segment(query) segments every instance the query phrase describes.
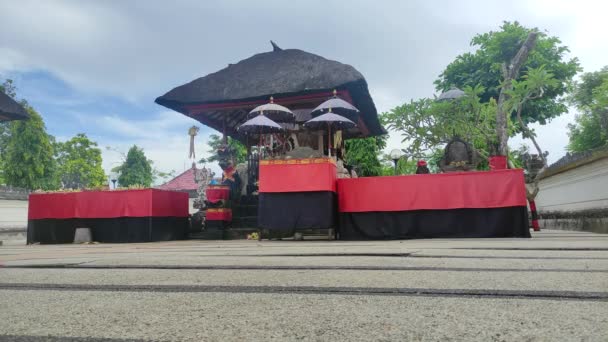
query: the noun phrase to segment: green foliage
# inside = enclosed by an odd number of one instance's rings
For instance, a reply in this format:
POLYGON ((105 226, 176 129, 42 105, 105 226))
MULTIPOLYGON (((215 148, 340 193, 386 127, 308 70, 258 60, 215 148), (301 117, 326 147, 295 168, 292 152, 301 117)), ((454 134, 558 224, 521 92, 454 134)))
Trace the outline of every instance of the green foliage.
MULTIPOLYGON (((411 159, 406 158, 408 157, 404 157, 399 159, 397 163, 397 170, 396 174, 399 175, 415 174, 416 168, 417 160, 411 159)), ((390 176, 395 175, 395 168, 394 161, 390 159, 390 156, 384 155, 382 159, 382 169, 381 176, 390 176)))
MULTIPOLYGON (((207 143, 209 148, 208 153, 210 153, 210 157, 206 158, 202 158, 198 163, 210 163, 219 161, 219 157, 217 153, 218 149, 223 146, 223 140, 220 136, 215 134, 211 134, 207 143)), ((246 162, 247 154, 247 148, 239 141, 230 137, 227 137, 227 141, 228 145, 232 150, 236 152, 235 156, 235 160, 236 164, 246 162)))
POLYGON ((345 141, 346 156, 345 157, 346 164, 353 165, 356 169, 359 177, 376 176, 383 174, 383 166, 378 158, 381 154, 386 145, 386 136, 382 136, 380 137, 372 137, 360 139, 350 139, 345 141))
POLYGON ((608 65, 597 72, 585 73, 581 78, 581 82, 576 85, 576 88, 571 98, 572 103, 579 109, 580 114, 576 116, 575 123, 569 125, 569 140, 568 150, 574 152, 582 152, 602 147, 608 145, 608 65))
MULTIPOLYGON (((446 91, 455 86, 463 89, 467 86, 472 87, 480 85, 485 89, 480 96, 482 103, 489 102, 491 98, 498 99, 502 78, 502 63, 508 63, 514 57, 530 32, 537 29, 526 28, 517 22, 504 22, 499 31, 494 31, 476 35, 470 43, 478 50, 457 56, 455 60, 447 66, 435 84, 438 91, 446 91)), ((559 39, 540 32, 535 48, 529 55, 521 70, 523 75, 528 69, 543 67, 552 73, 556 82, 545 89, 544 96, 527 102, 522 111, 522 118, 525 124, 536 122, 543 123, 568 111, 562 97, 569 90, 574 76, 580 69, 577 58, 567 60, 564 55, 570 51, 559 39)))
MULTIPOLYGON (((524 72, 520 80, 513 80, 511 83, 513 88, 505 92, 509 95, 509 97, 505 104, 506 108, 510 108, 510 111, 519 115, 521 114, 521 118, 523 125, 527 125, 527 123, 524 119, 523 112, 525 105, 537 99, 543 98, 547 89, 549 89, 556 86, 558 82, 552 73, 546 70, 544 66, 537 68, 530 68, 524 72)), ((522 128, 518 118, 517 124, 518 126, 517 130, 522 132, 525 138, 531 131, 523 127, 522 128)))
POLYGON ((153 181, 153 170, 150 162, 146 157, 143 150, 135 145, 129 149, 123 164, 112 170, 119 173, 118 182, 121 187, 126 187, 138 185, 146 187, 150 187, 153 181))
POLYGON ((90 140, 85 134, 82 133, 65 142, 60 142, 55 144, 58 166, 60 180, 64 188, 69 188, 73 189, 98 187, 107 184, 107 179, 102 167, 102 161, 101 150, 97 147, 97 143, 90 140))
POLYGON ((47 134, 45 126, 41 116, 30 106, 25 106, 31 119, 22 121, 10 121, 8 133, 2 153, 2 178, 6 184, 33 190, 37 189, 50 190, 57 189, 59 184, 57 174, 57 164, 54 158, 53 137, 47 134))
POLYGON ((424 158, 454 137, 458 136, 472 144, 484 156, 491 154, 491 150, 495 143, 495 124, 496 102, 492 100, 486 103, 481 103, 480 95, 485 91, 481 86, 471 87, 464 87, 465 95, 452 101, 439 102, 432 99, 425 98, 399 106, 386 113, 382 113, 382 118, 387 128, 400 133, 407 146, 404 150, 407 156, 414 158, 424 158))

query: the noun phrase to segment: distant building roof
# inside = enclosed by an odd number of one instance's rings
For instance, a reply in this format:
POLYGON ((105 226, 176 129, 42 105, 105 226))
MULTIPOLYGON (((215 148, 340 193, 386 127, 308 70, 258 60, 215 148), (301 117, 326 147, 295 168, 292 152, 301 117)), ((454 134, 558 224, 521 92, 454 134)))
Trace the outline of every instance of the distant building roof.
POLYGON ((29 118, 29 115, 25 109, 20 104, 4 93, 5 92, 0 91, 0 121, 17 120, 24 120, 29 118))
POLYGON ((162 190, 185 191, 193 191, 198 189, 198 186, 195 181, 195 168, 189 168, 181 174, 177 176, 171 180, 157 187, 162 190))

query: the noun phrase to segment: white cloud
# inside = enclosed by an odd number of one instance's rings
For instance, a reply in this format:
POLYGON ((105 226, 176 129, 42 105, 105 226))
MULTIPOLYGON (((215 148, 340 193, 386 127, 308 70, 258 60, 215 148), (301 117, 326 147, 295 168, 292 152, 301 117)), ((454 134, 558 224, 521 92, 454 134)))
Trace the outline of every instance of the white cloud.
MULTIPOLYGON (((173 170, 178 174, 191 166, 192 160, 188 158, 189 148, 189 138, 187 131, 193 124, 201 127, 199 123, 178 113, 169 111, 163 111, 146 120, 133 120, 111 115, 101 116, 93 120, 98 133, 92 137, 102 149, 103 163, 104 170, 109 173, 112 168, 121 164, 123 160, 123 156, 131 146, 136 145, 144 149, 146 156, 153 161, 156 168, 165 172, 173 170), (111 147, 110 151, 105 147, 111 147)), ((195 139, 196 161, 209 156, 207 144, 209 136, 212 132, 208 129, 202 129, 195 139)), ((220 173, 219 165, 209 165, 216 174, 220 173)))
MULTIPOLYGON (((579 57, 586 71, 596 70, 607 63, 608 42, 601 28, 608 5, 603 1, 580 0, 576 2, 551 0, 523 1, 414 1, 355 2, 347 4, 317 0, 302 2, 269 1, 260 3, 247 1, 178 1, 169 5, 162 1, 0 1, 0 72, 43 70, 52 74, 83 93, 117 96, 135 103, 151 103, 154 98, 175 86, 212 72, 253 54, 271 50, 267 40, 273 39, 285 48, 299 48, 353 65, 365 75, 380 113, 411 99, 432 96, 433 82, 442 70, 455 56, 471 49, 468 43, 474 34, 497 29, 502 20, 518 20, 528 26, 536 26, 560 37, 572 50, 571 55, 579 57)), ((126 145, 145 142, 154 149, 164 148, 163 144, 152 145, 159 140, 168 142, 182 135, 181 131, 163 132, 170 124, 157 115, 151 120, 132 120, 116 115, 106 115, 94 123, 123 136, 126 145)), ((550 146, 563 146, 568 142, 564 133, 566 121, 555 121, 539 131, 539 136, 559 137, 559 141, 551 141, 550 146)), ((400 145, 400 138, 390 135, 389 149, 400 145)), ((563 147, 557 147, 551 155, 559 154, 563 147)), ((173 158, 171 163, 184 164, 173 158)))

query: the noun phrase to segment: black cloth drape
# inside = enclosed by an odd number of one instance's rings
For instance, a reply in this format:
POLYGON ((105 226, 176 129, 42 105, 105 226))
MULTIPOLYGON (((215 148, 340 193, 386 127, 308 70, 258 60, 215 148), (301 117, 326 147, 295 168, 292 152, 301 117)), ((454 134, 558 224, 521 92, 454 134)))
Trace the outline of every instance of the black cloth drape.
POLYGON ((398 239, 429 238, 481 238, 504 237, 530 237, 529 227, 526 207, 514 207, 473 209, 427 210, 379 212, 340 213, 339 238, 343 240, 398 239))
POLYGON ((67 219, 40 219, 28 221, 27 243, 72 243, 76 228, 91 228, 93 241, 108 243, 166 241, 183 239, 187 237, 189 221, 188 217, 120 217, 118 218, 102 218, 81 219, 77 218, 67 219))
POLYGON ((337 210, 336 197, 335 193, 331 191, 317 191, 313 192, 259 193, 258 220, 258 224, 259 228, 271 230, 322 229, 333 228, 336 226, 336 214, 337 210))

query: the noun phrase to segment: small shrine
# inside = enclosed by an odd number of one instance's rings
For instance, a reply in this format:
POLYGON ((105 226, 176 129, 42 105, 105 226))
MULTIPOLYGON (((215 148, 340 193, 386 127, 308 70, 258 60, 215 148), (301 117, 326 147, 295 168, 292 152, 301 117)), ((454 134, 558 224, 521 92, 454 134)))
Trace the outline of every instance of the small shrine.
MULTIPOLYGON (((214 229, 222 230, 244 228, 248 219, 255 219, 255 225, 268 228, 283 225, 286 230, 314 228, 333 228, 335 220, 335 179, 357 176, 351 167, 343 161, 345 140, 387 134, 379 122, 377 112, 363 76, 351 66, 296 49, 281 49, 273 43, 273 51, 255 55, 214 73, 175 88, 157 99, 156 103, 177 111, 221 132, 225 140, 229 137, 242 142, 247 148, 247 163, 235 164, 234 155, 226 143, 218 152, 222 184, 210 185, 209 170, 196 171, 198 188, 196 205, 201 211, 193 216, 193 225, 204 226, 208 233, 214 229), (327 202, 329 210, 321 215, 307 212, 303 208, 318 208, 318 201, 327 202), (310 184, 319 183, 317 191, 300 191, 296 182, 308 188, 310 184), (278 193, 289 193, 296 198, 285 198, 278 193), (278 213, 287 214, 277 222, 278 213), (279 178, 288 181, 280 185, 279 178), (275 179, 271 183, 264 176, 275 179)), ((198 131, 191 127, 191 157, 194 153, 193 140, 198 131)))

